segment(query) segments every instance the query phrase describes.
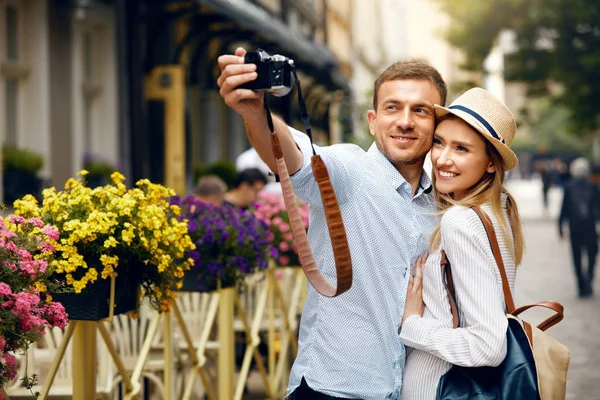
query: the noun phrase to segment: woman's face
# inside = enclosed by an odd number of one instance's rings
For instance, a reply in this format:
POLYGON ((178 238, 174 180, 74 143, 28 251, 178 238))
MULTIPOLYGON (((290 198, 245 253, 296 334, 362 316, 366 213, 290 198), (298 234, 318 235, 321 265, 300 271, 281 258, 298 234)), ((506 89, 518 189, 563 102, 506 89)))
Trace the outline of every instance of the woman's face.
POLYGON ((470 188, 474 186, 487 173, 493 173, 495 169, 486 151, 486 140, 469 125, 459 118, 450 117, 439 123, 434 134, 431 156, 433 167, 433 171, 436 177, 436 190, 443 194, 454 193, 454 200, 461 200, 470 188))

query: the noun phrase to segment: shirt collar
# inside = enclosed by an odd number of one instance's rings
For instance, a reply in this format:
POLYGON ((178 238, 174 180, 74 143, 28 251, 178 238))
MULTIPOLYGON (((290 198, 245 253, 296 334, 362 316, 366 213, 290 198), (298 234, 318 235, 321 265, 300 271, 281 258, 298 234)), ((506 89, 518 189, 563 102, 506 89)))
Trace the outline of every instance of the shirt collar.
POLYGON ((369 158, 370 156, 379 168, 380 167, 383 173, 383 179, 391 185, 394 189, 398 189, 402 185, 407 182, 394 166, 380 151, 377 146, 374 141, 368 151, 369 158))
MULTIPOLYGON (((375 142, 373 142, 367 153, 383 171, 384 179, 393 187, 397 190, 399 188, 404 184, 409 184, 389 160, 379 150, 375 142)), ((420 180, 419 189, 417 192, 417 196, 423 193, 428 194, 432 192, 432 183, 428 174, 423 170, 420 180)))

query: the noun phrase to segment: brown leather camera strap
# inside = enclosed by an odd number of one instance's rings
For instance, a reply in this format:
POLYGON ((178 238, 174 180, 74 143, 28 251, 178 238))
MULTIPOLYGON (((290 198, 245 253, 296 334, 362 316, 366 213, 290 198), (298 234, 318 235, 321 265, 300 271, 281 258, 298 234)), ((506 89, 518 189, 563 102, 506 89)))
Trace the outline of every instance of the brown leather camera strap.
POLYGON ((300 83, 294 70, 302 119, 313 150, 313 155, 311 159, 313 174, 319 188, 334 255, 337 280, 337 287, 334 287, 320 271, 314 258, 300 214, 279 140, 275 132, 270 111, 265 99, 265 109, 271 136, 272 151, 275 157, 284 200, 288 214, 301 265, 308 280, 315 289, 321 294, 328 297, 335 297, 347 291, 352 286, 352 263, 344 224, 339 206, 326 166, 321 158, 314 149, 309 119, 302 96, 300 83))
MULTIPOLYGON (((506 272, 494 228, 490 218, 480 207, 470 207, 477 213, 483 224, 487 234, 497 266, 501 276, 504 296, 508 311, 511 315, 516 316, 529 309, 535 307, 541 307, 548 308, 556 313, 540 323, 537 327, 543 331, 551 327, 561 321, 564 317, 564 307, 559 303, 552 301, 542 301, 537 303, 524 306, 515 309, 514 303, 507 277, 506 272)), ((454 328, 458 328, 458 313, 455 298, 455 294, 451 271, 449 262, 444 251, 442 251, 441 267, 445 280, 445 284, 451 306, 451 311, 453 316, 454 328)), ((528 322, 521 320, 525 331, 530 343, 533 348, 533 335, 531 326, 528 322)))

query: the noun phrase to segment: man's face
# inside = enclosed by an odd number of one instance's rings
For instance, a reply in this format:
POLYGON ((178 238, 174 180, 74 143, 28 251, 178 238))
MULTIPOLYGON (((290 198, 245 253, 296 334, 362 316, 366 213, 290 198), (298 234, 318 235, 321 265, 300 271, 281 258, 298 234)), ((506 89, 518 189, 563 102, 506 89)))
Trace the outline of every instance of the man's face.
POLYGON ((257 200, 258 194, 266 185, 262 182, 258 181, 253 184, 245 183, 245 182, 239 187, 242 189, 244 194, 245 206, 248 207, 257 200))
POLYGON ((431 81, 423 79, 402 79, 384 82, 379 88, 377 110, 369 110, 368 115, 370 133, 374 136, 378 149, 396 166, 423 164, 426 155, 431 148, 435 122, 434 104, 441 104, 441 97, 431 81))

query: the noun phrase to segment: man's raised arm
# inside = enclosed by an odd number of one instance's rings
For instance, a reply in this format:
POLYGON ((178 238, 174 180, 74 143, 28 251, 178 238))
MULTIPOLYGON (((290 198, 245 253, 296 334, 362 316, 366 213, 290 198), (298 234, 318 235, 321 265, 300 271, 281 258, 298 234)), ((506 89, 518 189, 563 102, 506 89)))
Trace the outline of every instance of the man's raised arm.
MULTIPOLYGON (((272 149, 270 134, 264 108, 264 94, 251 90, 237 88, 243 84, 255 80, 257 76, 255 64, 244 64, 244 57, 246 50, 238 47, 234 55, 223 55, 218 58, 221 74, 216 82, 220 88, 220 94, 228 106, 241 115, 244 121, 249 141, 263 160, 273 172, 277 172, 276 164, 272 149)), ((279 139, 290 176, 300 170, 303 164, 303 155, 295 143, 285 122, 277 117, 273 116, 273 120, 275 131, 279 139)))

